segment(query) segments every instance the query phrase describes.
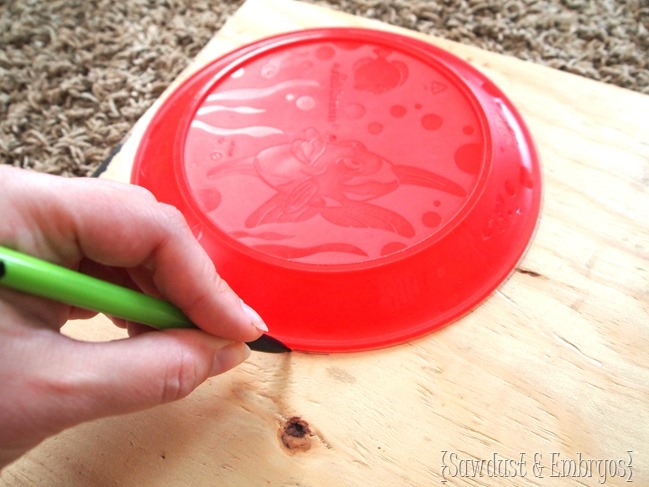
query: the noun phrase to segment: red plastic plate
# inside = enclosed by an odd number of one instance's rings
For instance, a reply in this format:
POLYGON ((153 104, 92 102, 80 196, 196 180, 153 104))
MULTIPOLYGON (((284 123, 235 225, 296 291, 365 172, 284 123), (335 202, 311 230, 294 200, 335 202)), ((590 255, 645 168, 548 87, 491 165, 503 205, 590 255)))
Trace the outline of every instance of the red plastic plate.
POLYGON ((320 352, 364 350, 405 342, 449 323, 476 307, 507 278, 529 243, 539 215, 541 189, 539 164, 529 133, 513 105, 493 83, 462 60, 427 43, 382 31, 331 28, 294 32, 265 39, 232 52, 204 68, 180 86, 159 109, 142 140, 134 166, 132 181, 150 189, 160 200, 178 206, 226 281, 267 320, 272 335, 294 349, 320 352))

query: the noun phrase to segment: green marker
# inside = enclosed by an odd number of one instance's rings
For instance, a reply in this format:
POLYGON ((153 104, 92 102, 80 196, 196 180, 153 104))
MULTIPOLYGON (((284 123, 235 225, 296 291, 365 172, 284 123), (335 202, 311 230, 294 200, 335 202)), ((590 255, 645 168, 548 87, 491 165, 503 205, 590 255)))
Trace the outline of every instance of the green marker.
MULTIPOLYGON (((13 250, 0 246, 0 285, 33 295, 46 298, 73 306, 102 313, 160 329, 179 328, 197 328, 182 311, 169 302, 80 273, 13 250)), ((277 340, 267 335, 247 344, 254 350, 276 353, 291 350, 277 340)))

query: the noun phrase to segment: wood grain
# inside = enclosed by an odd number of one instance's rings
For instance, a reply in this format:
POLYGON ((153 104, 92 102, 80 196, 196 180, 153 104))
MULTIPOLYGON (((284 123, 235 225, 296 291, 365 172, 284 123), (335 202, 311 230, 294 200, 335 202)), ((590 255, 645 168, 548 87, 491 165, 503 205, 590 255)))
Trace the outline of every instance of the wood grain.
MULTIPOLYGON (((215 37, 176 83, 207 62, 242 44, 272 34, 301 28, 332 25, 362 26, 397 31, 427 40, 469 61, 503 89, 519 109, 534 135, 543 164, 544 200, 542 219, 531 248, 509 280, 482 306, 452 326, 414 342, 380 351, 340 355, 289 354, 277 356, 255 353, 247 363, 227 375, 210 380, 185 400, 146 412, 84 424, 54 437, 2 472, 0 485, 84 486, 88 485, 297 486, 433 486, 447 480, 449 485, 599 485, 604 479, 597 470, 560 477, 566 460, 610 460, 625 464, 625 478, 606 476, 606 485, 627 485, 631 457, 633 484, 649 484, 649 97, 504 56, 290 0, 249 0, 215 37), (283 423, 295 415, 309 422, 311 446, 306 452, 288 452, 279 439, 283 423), (459 460, 522 459, 526 470, 502 470, 497 477, 456 470, 459 460), (544 468, 540 477, 533 467, 537 459, 544 468)), ((151 112, 140 121, 104 176, 128 181, 133 154, 151 112)), ((65 332, 78 339, 105 340, 123 336, 104 317, 66 325, 65 332)))

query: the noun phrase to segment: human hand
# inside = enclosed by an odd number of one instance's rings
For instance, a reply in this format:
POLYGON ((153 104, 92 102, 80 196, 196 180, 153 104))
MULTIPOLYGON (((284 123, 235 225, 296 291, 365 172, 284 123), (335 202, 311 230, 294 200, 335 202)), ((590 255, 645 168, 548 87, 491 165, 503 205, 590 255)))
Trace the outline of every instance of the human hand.
POLYGON ((157 202, 147 190, 135 186, 94 179, 70 179, 33 173, 0 165, 0 244, 36 257, 169 300, 183 311, 201 330, 173 330, 145 333, 145 326, 114 319, 116 325, 128 328, 131 338, 105 343, 87 343, 75 341, 60 334, 59 330, 68 319, 92 317, 93 313, 0 287, 0 467, 14 460, 46 438, 76 424, 101 417, 137 411, 186 396, 207 378, 228 370, 245 360, 251 351, 243 342, 257 339, 267 329, 260 317, 240 300, 216 272, 211 261, 195 239, 181 215, 175 208, 157 202))

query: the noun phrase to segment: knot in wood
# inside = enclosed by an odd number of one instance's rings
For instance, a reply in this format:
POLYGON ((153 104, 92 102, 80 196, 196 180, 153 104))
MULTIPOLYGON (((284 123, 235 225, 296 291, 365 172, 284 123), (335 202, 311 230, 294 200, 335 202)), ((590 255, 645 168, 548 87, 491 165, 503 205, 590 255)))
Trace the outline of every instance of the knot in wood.
POLYGON ((283 427, 280 431, 280 437, 283 444, 290 452, 302 451, 306 451, 311 447, 310 429, 308 423, 297 416, 295 416, 286 421, 283 427))

